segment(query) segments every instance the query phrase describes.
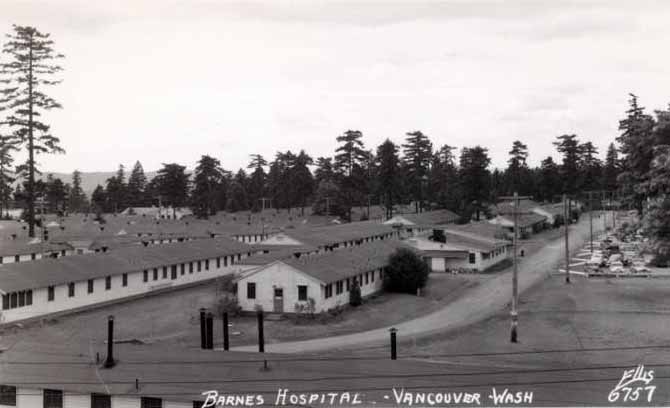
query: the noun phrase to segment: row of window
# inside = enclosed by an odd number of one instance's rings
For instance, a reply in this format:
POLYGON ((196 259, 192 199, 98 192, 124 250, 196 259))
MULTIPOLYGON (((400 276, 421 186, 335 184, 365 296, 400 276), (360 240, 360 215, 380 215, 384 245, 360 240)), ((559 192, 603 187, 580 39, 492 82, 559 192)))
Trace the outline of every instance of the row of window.
MULTIPOLYGON (((14 262, 16 263, 21 262, 21 255, 14 255, 14 262)), ((58 252, 53 252, 47 257, 56 258, 57 258, 59 254, 58 252)), ((35 253, 31 253, 30 255, 30 259, 32 260, 36 260, 37 258, 37 254, 35 253)), ((60 252, 61 256, 66 256, 66 250, 63 250, 60 252)), ((3 264, 4 257, 0 256, 0 264, 3 264)), ((47 258, 46 254, 41 257, 43 258, 47 258)))
MULTIPOLYGON (((32 305, 32 291, 26 291, 3 295, 3 310, 24 306, 32 305)), ((210 260, 196 262, 197 271, 201 272, 204 264, 204 270, 209 270, 210 266, 210 260)), ((55 286, 49 286, 47 289, 47 301, 55 301, 55 286)), ((68 284, 68 297, 75 297, 75 289, 76 285, 73 281, 68 284)), ((90 294, 94 292, 94 279, 89 279, 87 285, 87 293, 90 294)), ((105 279, 105 290, 111 290, 112 284, 112 277, 108 275, 105 279)), ((170 269, 171 279, 177 279, 177 270, 178 265, 172 265, 170 269)), ((122 287, 127 287, 128 283, 128 273, 122 274, 122 287)), ((168 266, 162 267, 162 275, 163 279, 168 279, 168 266)), ((149 270, 143 270, 143 281, 148 283, 149 277, 149 270)), ((158 280, 158 268, 153 268, 153 281, 158 280)), ((193 273, 194 269, 194 262, 188 262, 189 273, 193 273)), ((181 264, 180 268, 181 276, 185 274, 186 264, 181 264)), ((221 258, 216 258, 217 269, 221 267, 221 258)), ((223 262, 224 266, 228 266, 228 257, 223 257, 223 262)), ((230 264, 233 265, 235 255, 230 256, 230 264)), ((238 260, 241 260, 241 254, 237 254, 238 260)))
MULTIPOLYGON (((298 293, 298 301, 308 301, 308 287, 305 285, 297 285, 298 293)), ((247 299, 256 299, 256 282, 247 282, 247 299)), ((275 289, 275 296, 283 296, 283 291, 280 289, 275 289)))
MULTIPOLYGON (((63 390, 43 389, 43 408, 63 408, 63 390)), ((5 406, 17 406, 17 388, 13 386, 0 385, 0 405, 5 406)), ((111 408, 111 396, 104 394, 91 394, 90 405, 91 408, 111 408)), ((141 397, 141 408, 163 408, 163 400, 159 398, 145 397, 141 397)), ((193 408, 201 408, 205 403, 198 401, 193 401, 193 408)))
MULTIPOLYGON (((335 282, 335 294, 337 295, 342 294, 346 289, 347 293, 352 288, 354 283, 358 283, 360 286, 374 283, 375 279, 375 272, 377 272, 380 281, 383 277, 383 269, 378 269, 377 271, 372 271, 366 272, 352 278, 348 278, 345 280, 340 280, 335 282)), ((333 296, 333 283, 324 286, 324 297, 329 298, 333 296)))
POLYGON ((7 293, 2 296, 2 309, 4 310, 13 309, 19 307, 28 306, 32 305, 33 301, 33 293, 31 289, 26 291, 22 291, 7 293))

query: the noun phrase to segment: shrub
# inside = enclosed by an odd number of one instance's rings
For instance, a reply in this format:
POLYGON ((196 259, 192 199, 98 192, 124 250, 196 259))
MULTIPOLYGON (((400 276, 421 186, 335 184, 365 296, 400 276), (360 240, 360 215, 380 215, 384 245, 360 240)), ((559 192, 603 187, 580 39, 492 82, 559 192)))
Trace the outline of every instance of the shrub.
POLYGON ((222 316, 224 312, 228 313, 231 316, 235 316, 239 315, 242 310, 238 303, 237 297, 235 295, 228 293, 224 293, 218 300, 216 307, 217 312, 219 316, 222 316))
POLYGON ((388 291, 405 293, 416 294, 418 289, 425 286, 428 276, 430 270, 426 262, 412 250, 405 248, 400 248, 389 257, 389 264, 384 275, 384 289, 388 291))

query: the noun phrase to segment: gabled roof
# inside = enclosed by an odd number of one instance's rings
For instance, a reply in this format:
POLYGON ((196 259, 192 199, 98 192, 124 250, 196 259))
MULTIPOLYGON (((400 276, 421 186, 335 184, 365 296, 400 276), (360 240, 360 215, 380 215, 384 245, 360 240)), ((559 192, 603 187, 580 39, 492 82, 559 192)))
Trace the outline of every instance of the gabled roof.
POLYGON ((362 222, 356 222, 324 227, 319 227, 300 229, 287 229, 282 233, 306 245, 311 245, 323 247, 343 242, 354 241, 389 233, 394 231, 392 227, 375 221, 366 221, 362 222))
MULTIPOLYGON (((547 217, 539 214, 533 213, 527 214, 517 214, 517 224, 522 228, 526 228, 546 221, 547 217)), ((514 222, 514 216, 510 214, 500 215, 498 217, 512 223, 514 222)))
MULTIPOLYGON (((299 258, 291 257, 275 261, 281 262, 298 270, 326 284, 355 276, 359 274, 387 266, 389 256, 399 248, 411 248, 399 240, 383 240, 349 248, 339 249, 316 255, 304 255, 299 258)), ((266 267, 255 269, 254 273, 262 271, 266 267)), ((254 274, 250 273, 245 278, 254 274)))
POLYGON ((32 243, 28 240, 23 239, 17 240, 12 240, 4 239, 0 241, 0 256, 8 256, 33 254, 55 252, 59 252, 63 250, 71 250, 73 247, 65 243, 60 243, 47 241, 47 242, 32 243))
POLYGON ((411 224, 419 226, 426 225, 424 226, 446 224, 455 222, 460 218, 457 214, 445 209, 441 210, 427 211, 418 213, 397 214, 392 218, 384 222, 386 225, 393 224, 394 219, 402 218, 410 222, 411 224))
POLYGON ((40 288, 72 282, 137 271, 158 267, 216 257, 250 252, 252 247, 227 238, 220 239, 201 239, 187 242, 148 246, 129 246, 98 254, 75 255, 53 259, 44 259, 27 262, 12 263, 0 266, 0 291, 5 292, 40 288))
MULTIPOLYGON (((531 213, 535 207, 536 208, 540 206, 540 204, 532 200, 528 199, 519 200, 519 203, 517 211, 520 213, 531 213)), ((497 214, 514 214, 514 201, 505 201, 497 204, 495 208, 497 214)))

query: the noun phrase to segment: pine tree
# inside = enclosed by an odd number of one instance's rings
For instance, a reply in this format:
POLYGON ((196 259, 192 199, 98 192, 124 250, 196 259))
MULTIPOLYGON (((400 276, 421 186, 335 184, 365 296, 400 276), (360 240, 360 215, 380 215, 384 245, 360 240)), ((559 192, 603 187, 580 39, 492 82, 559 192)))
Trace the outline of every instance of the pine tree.
POLYGON ((602 184, 604 189, 612 191, 616 189, 618 185, 617 183, 617 179, 620 172, 620 165, 618 157, 618 153, 614 143, 610 143, 607 150, 605 162, 603 170, 603 180, 602 184))
POLYGON ((336 150, 333 166, 336 176, 337 183, 341 194, 343 195, 341 201, 344 205, 348 206, 345 217, 347 221, 351 221, 351 207, 357 203, 362 203, 367 181, 366 174, 364 170, 364 164, 368 157, 362 139, 362 132, 355 130, 348 130, 342 135, 335 138, 340 144, 336 150))
POLYGON ((163 164, 163 167, 157 173, 156 178, 156 188, 160 198, 161 204, 165 206, 171 206, 173 209, 173 217, 176 217, 176 209, 186 206, 188 199, 189 175, 186 174, 185 167, 175 163, 163 164))
POLYGON ((623 156, 623 169, 619 180, 626 195, 637 210, 641 214, 645 193, 645 186, 648 181, 648 174, 653 157, 654 139, 653 131, 654 125, 653 117, 645 113, 643 107, 639 106, 637 96, 630 93, 629 107, 626 118, 619 122, 619 129, 622 133, 616 139, 620 146, 620 151, 623 156))
POLYGON ((125 182, 125 173, 123 165, 119 165, 116 175, 106 180, 106 195, 109 207, 107 210, 117 213, 121 211, 126 207, 127 203, 126 196, 127 198, 127 185, 125 182))
POLYGON ((16 179, 10 169, 14 161, 13 154, 18 149, 9 137, 0 136, 0 219, 4 216, 9 217, 8 211, 12 194, 12 185, 16 179), (3 208, 7 212, 3 215, 3 208))
POLYGON ((459 166, 459 178, 463 201, 461 214, 469 221, 472 217, 473 212, 477 220, 480 220, 481 209, 485 208, 490 199, 489 195, 490 189, 490 173, 488 169, 490 162, 487 149, 480 146, 476 146, 471 148, 464 147, 461 152, 459 166))
POLYGON ((50 213, 55 213, 62 214, 68 198, 66 186, 60 178, 54 178, 52 174, 47 175, 46 190, 46 194, 47 208, 50 213))
POLYGON ((601 189, 602 173, 602 163, 598 157, 598 149, 590 142, 585 142, 580 145, 579 148, 580 153, 579 174, 580 175, 578 185, 580 190, 585 191, 592 191, 601 189))
POLYGON ((385 209, 385 218, 389 218, 393 217, 393 205, 399 201, 400 179, 399 180, 400 167, 400 159, 398 155, 398 147, 387 138, 382 144, 378 146, 376 155, 377 165, 376 178, 377 176, 376 192, 381 198, 381 202, 385 209))
POLYGON ((506 194, 512 194, 517 191, 520 195, 527 195, 531 194, 534 188, 531 172, 527 164, 527 159, 529 155, 527 145, 517 140, 513 142, 512 148, 508 153, 510 157, 508 160, 508 166, 505 172, 505 190, 506 194))
POLYGON ((0 123, 15 129, 11 135, 14 141, 27 150, 28 158, 25 163, 17 167, 17 172, 27 179, 26 192, 27 214, 30 238, 35 236, 35 174, 38 172, 34 154, 63 153, 59 139, 50 134, 50 127, 41 119, 46 111, 61 108, 60 104, 44 92, 42 88, 60 83, 58 80, 53 80, 51 76, 63 70, 53 62, 65 56, 55 52, 53 48, 54 42, 49 39, 49 34, 43 34, 34 27, 13 25, 13 33, 7 35, 8 40, 3 46, 2 52, 9 55, 10 61, 0 64, 0 83, 7 86, 0 90, 0 111, 7 111, 7 116, 0 123))
POLYGON ((128 205, 135 207, 141 207, 146 206, 147 202, 146 191, 147 180, 142 165, 138 160, 135 164, 128 179, 126 191, 128 205))
POLYGON ((426 187, 432 156, 432 144, 427 136, 420 131, 415 131, 406 133, 406 143, 402 145, 404 155, 403 160, 406 164, 405 168, 408 172, 407 176, 410 183, 410 192, 415 202, 415 209, 417 213, 423 211, 424 203, 424 197, 426 194, 426 187))
POLYGON ((87 199, 81 185, 82 182, 81 177, 81 171, 75 170, 72 175, 72 184, 69 195, 67 208, 71 212, 82 212, 86 210, 87 206, 87 199))
POLYGON ((203 155, 197 164, 194 173, 194 188, 191 195, 191 204, 194 215, 199 218, 207 218, 212 215, 215 215, 220 208, 217 204, 218 198, 223 180, 224 174, 219 160, 207 155, 203 155))
POLYGON ((557 136, 557 141, 553 143, 557 150, 562 156, 562 164, 560 167, 561 176, 563 180, 562 187, 563 193, 572 194, 576 193, 578 186, 579 173, 581 157, 580 143, 579 142, 576 135, 566 135, 557 136))
POLYGON ((248 190, 249 198, 253 212, 262 209, 264 204, 260 201, 265 198, 266 182, 267 177, 264 168, 268 164, 261 154, 250 155, 251 161, 247 167, 249 169, 253 169, 249 182, 248 190))
POLYGON ((313 164, 313 159, 302 149, 299 154, 294 158, 293 165, 290 169, 289 177, 291 189, 291 202, 295 205, 301 207, 301 215, 304 215, 304 209, 312 195, 314 191, 314 179, 308 166, 313 164))
POLYGON ((318 157, 316 163, 316 168, 314 176, 317 185, 321 183, 322 181, 333 182, 335 178, 335 173, 334 171, 332 158, 328 157, 318 157))
POLYGON ((228 211, 233 212, 249 210, 249 201, 246 188, 247 182, 247 176, 243 169, 239 169, 233 179, 231 187, 230 198, 228 205, 228 211))
POLYGON ((559 166, 554 162, 553 157, 549 156, 541 162, 541 165, 539 171, 539 182, 538 199, 549 202, 553 202, 561 190, 561 178, 559 166))
POLYGON ((97 185, 91 195, 91 202, 94 212, 99 213, 108 212, 108 204, 107 195, 103 186, 97 185))

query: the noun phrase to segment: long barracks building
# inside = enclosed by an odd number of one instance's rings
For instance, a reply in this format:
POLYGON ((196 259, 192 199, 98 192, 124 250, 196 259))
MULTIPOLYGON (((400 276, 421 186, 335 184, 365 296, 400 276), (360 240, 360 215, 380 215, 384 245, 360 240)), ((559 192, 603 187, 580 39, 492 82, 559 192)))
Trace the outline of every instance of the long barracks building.
POLYGON ((227 238, 216 239, 205 239, 146 247, 140 246, 125 247, 99 254, 75 255, 54 259, 46 259, 2 265, 0 269, 0 292, 2 296, 1 313, 2 323, 14 322, 28 319, 44 317, 58 313, 73 311, 148 293, 159 290, 165 290, 246 270, 251 267, 235 263, 251 255, 256 251, 250 246, 227 238))

